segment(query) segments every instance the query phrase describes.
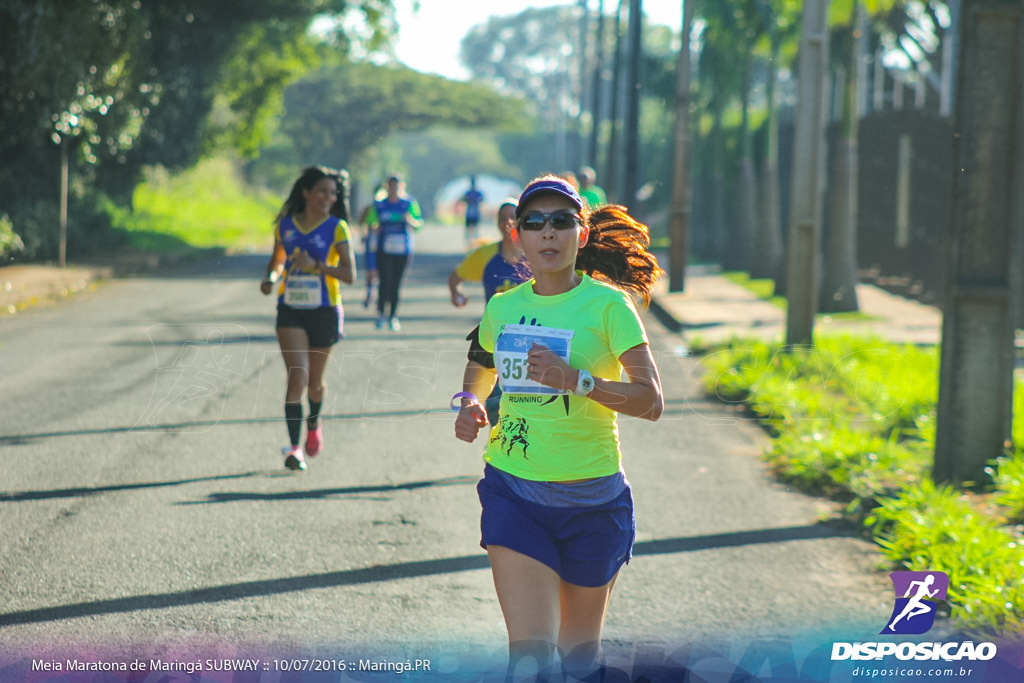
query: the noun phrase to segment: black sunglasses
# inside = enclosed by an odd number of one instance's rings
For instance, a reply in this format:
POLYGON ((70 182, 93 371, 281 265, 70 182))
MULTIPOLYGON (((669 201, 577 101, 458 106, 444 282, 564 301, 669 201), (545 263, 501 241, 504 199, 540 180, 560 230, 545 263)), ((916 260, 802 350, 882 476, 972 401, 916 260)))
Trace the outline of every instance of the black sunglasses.
POLYGON ((519 229, 529 231, 539 231, 543 229, 549 221, 555 230, 565 230, 572 229, 578 226, 581 217, 569 210, 560 210, 549 213, 534 211, 529 212, 518 218, 517 223, 519 229))

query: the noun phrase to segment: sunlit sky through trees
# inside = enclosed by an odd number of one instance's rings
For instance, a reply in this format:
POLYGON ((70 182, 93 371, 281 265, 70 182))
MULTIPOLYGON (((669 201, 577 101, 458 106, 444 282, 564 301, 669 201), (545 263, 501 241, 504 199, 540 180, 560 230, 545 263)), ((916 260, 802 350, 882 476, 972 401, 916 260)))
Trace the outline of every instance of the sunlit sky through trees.
MULTIPOLYGON (((395 0, 396 16, 398 27, 395 53, 398 60, 411 68, 424 73, 432 73, 459 80, 468 79, 469 73, 458 61, 461 40, 472 27, 486 22, 489 17, 515 15, 529 8, 541 8, 574 3, 570 0, 477 0, 465 3, 454 3, 447 0, 420 0, 418 9, 414 10, 412 0, 395 0)), ((677 31, 681 28, 682 0, 645 0, 642 7, 648 19, 656 23, 671 26, 677 31)), ((619 0, 604 0, 605 15, 613 15, 619 0)), ((590 12, 596 13, 599 0, 589 0, 590 12)))

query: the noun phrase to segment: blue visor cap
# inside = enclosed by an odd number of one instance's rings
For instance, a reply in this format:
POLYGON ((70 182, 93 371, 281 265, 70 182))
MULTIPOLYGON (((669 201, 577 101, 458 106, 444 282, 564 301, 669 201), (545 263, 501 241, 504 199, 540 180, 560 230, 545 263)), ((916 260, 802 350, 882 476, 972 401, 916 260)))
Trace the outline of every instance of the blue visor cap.
POLYGON ((533 197, 545 193, 553 193, 563 196, 571 201, 578 210, 583 210, 583 203, 579 194, 573 185, 567 181, 559 179, 546 179, 537 181, 528 186, 520 196, 515 213, 517 219, 522 215, 525 204, 533 197))

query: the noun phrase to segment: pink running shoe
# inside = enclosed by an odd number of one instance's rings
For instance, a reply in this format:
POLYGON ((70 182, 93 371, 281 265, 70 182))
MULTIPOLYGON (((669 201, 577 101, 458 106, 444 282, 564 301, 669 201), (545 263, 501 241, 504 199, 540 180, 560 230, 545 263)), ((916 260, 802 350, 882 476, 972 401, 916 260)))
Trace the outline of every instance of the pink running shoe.
POLYGON ((282 449, 282 453, 285 457, 284 462, 285 467, 291 470, 297 471, 306 470, 306 465, 302 449, 298 446, 289 446, 282 449))
POLYGON ((307 432, 307 439, 305 445, 305 452, 310 457, 315 457, 320 454, 323 444, 322 426, 319 423, 316 428, 307 432))

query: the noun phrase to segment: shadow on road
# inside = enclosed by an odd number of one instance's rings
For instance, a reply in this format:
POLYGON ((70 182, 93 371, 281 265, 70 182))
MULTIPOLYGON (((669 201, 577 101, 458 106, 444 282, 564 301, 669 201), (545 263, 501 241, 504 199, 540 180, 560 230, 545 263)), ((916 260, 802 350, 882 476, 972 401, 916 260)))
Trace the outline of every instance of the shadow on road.
POLYGON ((359 496, 370 493, 384 493, 417 489, 461 485, 476 484, 480 478, 479 474, 441 479, 395 484, 367 485, 343 488, 318 489, 299 491, 254 493, 248 492, 217 492, 210 494, 207 500, 179 503, 177 505, 203 505, 208 504, 252 501, 273 502, 316 499, 325 499, 349 496, 359 496))
MULTIPOLYGON (((303 576, 253 581, 192 590, 126 597, 4 613, 0 613, 0 627, 55 621, 84 617, 187 606, 304 591, 486 569, 490 566, 485 554, 409 562, 303 576)), ((837 527, 824 522, 811 525, 785 527, 655 540, 637 543, 634 548, 634 556, 655 555, 770 543, 778 543, 848 536, 837 527)))
MULTIPOLYGON (((219 492, 211 494, 208 500, 180 503, 178 505, 192 505, 227 502, 299 500, 359 495, 369 493, 381 493, 435 487, 474 484, 479 480, 479 475, 469 475, 436 480, 363 486, 333 489, 322 489, 276 493, 219 492)), ((0 492, 0 503, 11 502, 21 502, 91 496, 105 493, 170 487, 209 482, 241 479, 259 476, 294 476, 276 469, 206 477, 193 478, 171 481, 97 486, 35 491, 0 492)))
MULTIPOLYGON (((266 418, 241 418, 189 421, 185 422, 114 427, 91 429, 29 433, 18 435, 0 436, 0 446, 25 445, 32 440, 53 438, 98 435, 107 435, 119 433, 175 431, 230 425, 258 424, 268 422, 284 422, 284 417, 270 417, 266 418)), ((450 414, 449 408, 425 408, 400 411, 363 412, 357 413, 321 415, 322 420, 356 420, 372 418, 415 417, 435 413, 450 414)))
POLYGON ((113 492, 161 488, 208 482, 241 479, 268 474, 265 470, 252 472, 193 478, 171 481, 70 488, 38 491, 0 492, 0 503, 34 501, 52 499, 81 497, 113 492))

